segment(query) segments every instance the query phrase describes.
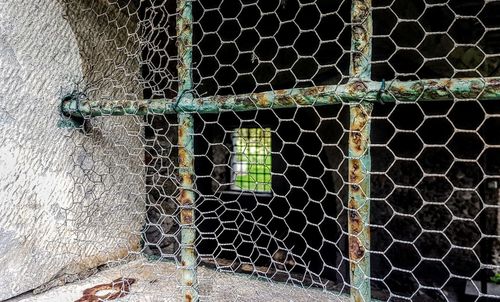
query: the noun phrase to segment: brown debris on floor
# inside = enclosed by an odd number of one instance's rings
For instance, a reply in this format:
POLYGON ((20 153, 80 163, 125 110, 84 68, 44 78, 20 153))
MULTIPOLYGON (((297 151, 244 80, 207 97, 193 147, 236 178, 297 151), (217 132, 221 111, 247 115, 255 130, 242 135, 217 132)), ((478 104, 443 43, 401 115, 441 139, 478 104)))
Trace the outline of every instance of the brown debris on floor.
POLYGON ((130 278, 118 278, 110 283, 104 284, 100 284, 90 288, 83 290, 83 296, 79 299, 74 302, 95 302, 113 300, 123 297, 129 294, 131 285, 136 282, 136 279, 130 278), (98 293, 101 291, 111 291, 113 292, 99 295, 98 293))

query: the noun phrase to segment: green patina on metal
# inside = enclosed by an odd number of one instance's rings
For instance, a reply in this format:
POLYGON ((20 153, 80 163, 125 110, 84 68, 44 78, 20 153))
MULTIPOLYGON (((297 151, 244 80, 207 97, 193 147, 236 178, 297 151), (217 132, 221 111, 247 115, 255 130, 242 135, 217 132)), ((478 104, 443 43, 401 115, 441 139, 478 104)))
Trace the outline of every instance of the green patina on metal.
POLYGON ((370 280, 370 260, 369 256, 370 242, 369 215, 370 217, 370 178, 371 160, 369 144, 370 128, 370 117, 373 106, 372 102, 351 106, 350 111, 349 157, 349 200, 348 205, 349 211, 348 222, 349 244, 349 254, 351 278, 351 296, 353 301, 371 301, 370 280))
MULTIPOLYGON (((178 118, 179 124, 178 128, 179 162, 179 177, 181 178, 179 202, 180 208, 181 246, 182 300, 188 302, 199 300, 197 275, 197 257, 195 249, 196 232, 195 219, 195 205, 194 182, 195 178, 194 169, 194 119, 190 114, 184 113, 179 113, 178 118)), ((158 106, 164 108, 169 107, 175 111, 180 111, 178 105, 185 102, 190 103, 192 99, 192 92, 193 87, 192 76, 192 2, 189 0, 177 0, 177 20, 176 25, 178 53, 179 59, 177 67, 179 82, 177 102, 158 106)), ((149 109, 145 108, 143 112, 149 112, 149 109)))
POLYGON ((196 265, 197 265, 195 247, 196 234, 195 219, 195 202, 194 183, 195 179, 194 168, 194 122, 192 114, 179 113, 179 120, 178 142, 179 148, 179 176, 181 180, 179 201, 180 207, 181 248, 182 292, 184 301, 198 301, 196 265))
POLYGON ((87 116, 108 116, 131 115, 165 114, 166 113, 175 113, 173 106, 176 103, 172 100, 159 99, 145 100, 107 100, 103 99, 99 100, 88 100, 90 99, 78 100, 73 99, 69 100, 63 101, 61 109, 65 113, 72 116, 78 116, 82 117, 87 116))
POLYGON ((371 76, 371 55, 372 51, 371 44, 372 28, 371 5, 371 0, 353 0, 351 11, 352 30, 351 47, 351 55, 350 74, 352 77, 369 80, 371 76))
POLYGON ((370 142, 370 120, 373 104, 368 97, 374 97, 368 92, 375 91, 375 100, 379 101, 383 93, 382 83, 377 90, 363 82, 370 81, 371 73, 371 41, 372 33, 371 0, 353 0, 352 5, 351 17, 352 25, 352 34, 350 72, 351 80, 348 84, 349 94, 363 94, 358 99, 359 103, 350 106, 349 160, 349 198, 348 205, 349 213, 348 218, 350 277, 351 292, 351 301, 359 302, 363 301, 367 302, 371 300, 370 273, 370 231, 369 227, 370 211, 370 171, 371 167, 370 142))
POLYGON ((500 78, 471 78, 467 79, 447 79, 408 81, 388 81, 384 91, 379 91, 383 84, 377 81, 357 80, 344 85, 318 86, 317 87, 289 89, 233 96, 215 96, 193 99, 188 92, 178 103, 172 99, 130 100, 94 100, 73 98, 64 100, 60 108, 64 114, 70 116, 85 117, 113 115, 140 115, 171 114, 183 112, 216 113, 222 111, 247 111, 268 108, 276 109, 303 106, 319 106, 340 103, 379 102, 407 102, 438 101, 459 99, 484 100, 500 100, 500 78))

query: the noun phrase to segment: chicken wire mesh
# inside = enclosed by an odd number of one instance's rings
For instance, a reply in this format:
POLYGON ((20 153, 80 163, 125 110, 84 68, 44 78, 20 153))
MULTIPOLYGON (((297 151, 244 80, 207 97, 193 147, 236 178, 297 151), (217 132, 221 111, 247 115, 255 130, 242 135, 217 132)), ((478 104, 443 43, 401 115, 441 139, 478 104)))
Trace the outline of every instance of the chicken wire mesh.
MULTIPOLYGON (((148 260, 131 270, 152 270, 149 284, 132 284, 122 299, 152 300, 253 301, 266 299, 274 301, 372 301, 493 301, 500 298, 500 292, 492 278, 499 272, 499 168, 500 84, 500 1, 394 0, 313 1, 301 0, 239 1, 64 0, 65 18, 80 35, 79 45, 86 76, 62 101, 63 122, 81 129, 69 135, 88 155, 73 154, 75 179, 84 178, 91 180, 74 187, 75 199, 91 195, 89 206, 106 202, 106 195, 123 194, 145 204, 145 209, 132 214, 144 217, 140 247, 130 247, 129 255, 143 255, 148 260), (142 162, 137 171, 125 171, 129 178, 119 180, 112 175, 131 157, 142 162), (105 170, 99 171, 95 161, 104 159, 105 170), (132 184, 141 184, 141 189, 134 192, 132 184), (98 26, 84 22, 96 18, 98 26), (127 124, 138 125, 132 132, 127 124)), ((126 225, 128 217, 119 217, 120 222, 126 225)), ((100 242, 87 242, 98 249, 100 242)))

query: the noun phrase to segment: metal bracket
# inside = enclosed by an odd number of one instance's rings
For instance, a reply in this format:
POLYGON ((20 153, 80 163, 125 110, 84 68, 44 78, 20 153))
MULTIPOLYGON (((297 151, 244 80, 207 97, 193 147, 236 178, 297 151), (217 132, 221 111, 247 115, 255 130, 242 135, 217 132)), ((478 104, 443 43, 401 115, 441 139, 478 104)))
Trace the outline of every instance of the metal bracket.
POLYGON ((62 98, 60 108, 60 112, 61 116, 57 124, 58 129, 59 128, 75 129, 79 129, 86 134, 90 128, 90 120, 80 116, 72 115, 71 111, 78 112, 80 111, 78 107, 80 102, 87 97, 85 93, 75 90, 70 93, 62 98), (70 102, 70 103, 75 100, 78 101, 73 103, 77 104, 75 108, 72 107, 70 112, 63 110, 64 104, 70 102))

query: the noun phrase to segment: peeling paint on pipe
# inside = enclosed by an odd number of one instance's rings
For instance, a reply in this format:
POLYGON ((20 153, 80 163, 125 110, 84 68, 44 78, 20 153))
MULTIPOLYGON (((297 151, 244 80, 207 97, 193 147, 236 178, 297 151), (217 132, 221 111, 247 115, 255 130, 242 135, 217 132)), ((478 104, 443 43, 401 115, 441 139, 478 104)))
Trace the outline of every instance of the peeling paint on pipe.
POLYGON ((196 234, 195 219, 195 204, 194 183, 195 176, 194 173, 194 147, 193 118, 191 114, 179 113, 178 139, 179 151, 179 176, 181 180, 179 201, 180 207, 181 248, 182 291, 183 297, 183 301, 198 301, 196 265, 197 265, 195 247, 196 234))
MULTIPOLYGON (((195 180, 194 167, 194 120, 192 115, 182 112, 182 108, 177 105, 185 102, 189 103, 192 98, 192 90, 193 86, 192 77, 192 32, 193 28, 192 11, 192 0, 177 0, 177 19, 176 24, 178 55, 179 59, 177 67, 179 82, 178 94, 176 102, 165 103, 159 107, 179 112, 178 117, 179 124, 178 128, 179 162, 179 176, 181 180, 179 201, 180 207, 181 251, 181 270, 182 300, 188 302, 195 302, 199 300, 197 276, 197 258, 195 246, 196 235, 195 216, 195 203, 194 184, 195 180)), ((149 107, 142 110, 145 112, 150 112, 149 107)))
POLYGON ((347 93, 352 94, 366 93, 357 99, 358 103, 350 106, 349 158, 349 174, 348 229, 350 280, 350 291, 351 301, 358 302, 371 302, 370 269, 370 231, 369 227, 370 211, 370 173, 371 168, 370 141, 370 119, 373 105, 368 98, 372 90, 376 92, 374 100, 379 101, 383 94, 381 90, 382 84, 374 89, 364 82, 370 82, 371 76, 372 29, 371 0, 353 0, 351 13, 352 31, 350 73, 351 79, 347 86, 347 93))
POLYGON ((373 105, 372 103, 366 103, 351 106, 350 111, 349 158, 349 191, 348 214, 349 252, 350 267, 351 299, 354 301, 371 301, 370 276, 370 259, 369 255, 370 245, 370 231, 369 227, 370 209, 370 180, 371 160, 369 144, 370 128, 370 117, 373 105))
POLYGON ((153 115, 174 114, 178 111, 183 112, 216 113, 222 111, 247 111, 268 108, 276 109, 303 106, 314 106, 329 105, 341 103, 378 102, 417 102, 438 101, 459 99, 482 100, 500 100, 500 78, 469 78, 467 79, 445 79, 410 81, 387 81, 385 90, 379 93, 382 83, 376 81, 356 80, 344 85, 336 85, 289 89, 232 96, 217 96, 193 99, 185 97, 175 106, 176 101, 172 99, 130 100, 113 100, 65 99, 62 103, 61 109, 64 115, 81 117, 127 115, 153 115))
POLYGON ((372 46, 371 48, 372 31, 371 0, 353 0, 351 14, 352 30, 350 75, 364 80, 369 80, 371 75, 371 60, 372 46))

